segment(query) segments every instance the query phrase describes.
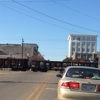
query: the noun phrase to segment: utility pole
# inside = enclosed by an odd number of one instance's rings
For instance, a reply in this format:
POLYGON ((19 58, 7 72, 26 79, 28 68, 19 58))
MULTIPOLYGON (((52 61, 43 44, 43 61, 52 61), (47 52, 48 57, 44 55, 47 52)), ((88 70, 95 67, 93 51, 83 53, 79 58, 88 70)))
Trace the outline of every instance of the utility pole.
POLYGON ((22 37, 22 60, 23 58, 23 45, 24 39, 22 37))

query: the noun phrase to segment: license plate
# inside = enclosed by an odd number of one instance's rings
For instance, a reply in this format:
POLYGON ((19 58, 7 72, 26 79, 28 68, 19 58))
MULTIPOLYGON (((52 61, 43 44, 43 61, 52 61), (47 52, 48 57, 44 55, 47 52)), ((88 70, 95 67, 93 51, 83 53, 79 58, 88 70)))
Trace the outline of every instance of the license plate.
POLYGON ((82 90, 85 91, 95 91, 96 86, 94 85, 82 85, 82 90))

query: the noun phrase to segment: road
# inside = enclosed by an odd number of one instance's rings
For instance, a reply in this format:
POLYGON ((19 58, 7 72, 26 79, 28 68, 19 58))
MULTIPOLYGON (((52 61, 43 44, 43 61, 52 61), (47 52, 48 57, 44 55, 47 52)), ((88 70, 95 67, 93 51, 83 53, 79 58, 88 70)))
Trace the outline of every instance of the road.
POLYGON ((53 71, 43 72, 38 72, 28 71, 24 72, 18 71, 13 71, 15 72, 9 71, 11 72, 4 72, 0 74, 0 100, 57 100, 57 85, 59 78, 56 77, 56 74, 60 72, 57 71, 53 71))

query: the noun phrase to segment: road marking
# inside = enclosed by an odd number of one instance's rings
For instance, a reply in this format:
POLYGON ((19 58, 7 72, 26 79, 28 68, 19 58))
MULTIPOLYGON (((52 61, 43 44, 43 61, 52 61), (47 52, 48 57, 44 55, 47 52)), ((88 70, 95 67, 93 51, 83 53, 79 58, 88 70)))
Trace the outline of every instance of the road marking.
POLYGON ((40 83, 42 84, 39 84, 37 88, 30 94, 28 98, 26 98, 26 100, 30 100, 32 97, 40 87, 44 82, 47 82, 45 81, 49 78, 47 77, 50 77, 49 73, 48 76, 40 83))
POLYGON ((37 95, 34 100, 38 100, 38 99, 40 96, 46 85, 52 74, 50 74, 47 80, 46 81, 46 82, 42 87, 40 91, 37 95))
POLYGON ((48 90, 57 90, 57 88, 45 88, 48 90))

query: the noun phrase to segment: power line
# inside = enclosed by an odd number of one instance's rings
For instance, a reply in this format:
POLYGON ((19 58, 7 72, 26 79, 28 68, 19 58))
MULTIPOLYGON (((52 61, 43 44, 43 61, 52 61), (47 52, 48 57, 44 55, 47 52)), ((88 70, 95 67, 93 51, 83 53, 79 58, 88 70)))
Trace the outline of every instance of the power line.
MULTIPOLYGON (((46 41, 52 41, 59 42, 57 41, 64 42, 68 40, 66 39, 59 39, 47 38, 46 39, 42 38, 34 38, 36 37, 32 38, 28 37, 30 38, 26 37, 24 37, 25 40, 33 40, 46 41)), ((14 38, 16 37, 11 37, 10 39, 8 38, 0 38, 0 40, 5 40, 3 39, 8 40, 23 40, 18 38, 20 37, 14 38)), ((100 41, 100 37, 99 37, 96 39, 100 41)), ((95 42, 95 41, 94 40, 94 42, 95 42)))
POLYGON ((97 31, 90 29, 79 26, 71 23, 67 22, 64 21, 53 17, 38 11, 31 8, 20 3, 14 0, 11 0, 14 2, 22 6, 31 10, 40 14, 44 16, 52 19, 58 21, 69 25, 72 26, 83 29, 94 32, 100 33, 99 31, 97 31))
POLYGON ((100 19, 98 19, 88 15, 81 12, 69 7, 58 2, 54 0, 51 0, 56 3, 69 9, 73 11, 83 15, 95 20, 100 21, 100 19))
MULTIPOLYGON (((20 2, 54 2, 51 0, 20 0, 20 2)), ((6 1, 2 0, 4 1, 0 1, 1 2, 13 2, 9 0, 10 1, 4 0, 6 1)), ((59 1, 71 1, 69 0, 56 0, 59 1)))
POLYGON ((46 21, 44 21, 42 20, 29 15, 19 11, 7 6, 0 4, 1 5, 16 12, 20 13, 24 15, 34 19, 48 24, 61 28, 67 30, 78 33, 83 33, 78 31, 77 31, 65 28, 61 26, 51 23, 50 23, 46 21))
MULTIPOLYGON (((81 12, 72 8, 62 4, 56 1, 68 1, 70 0, 59 0, 55 1, 57 0, 52 0, 46 1, 48 0, 40 1, 39 0, 37 1, 33 0, 35 1, 30 0, 32 1, 19 1, 22 2, 54 2, 58 4, 71 10, 83 15, 95 20, 100 21, 100 19, 95 18, 91 16, 81 12)), ((0 1, 1 2, 13 2, 11 1, 0 1)))
MULTIPOLYGON (((72 8, 58 2, 59 1, 70 1, 68 0, 47 0, 49 1, 45 0, 41 1, 42 0, 38 0, 34 1, 36 0, 31 1, 33 0, 27 1, 28 0, 24 1, 19 1, 22 2, 54 2, 58 4, 71 10, 83 15, 95 20, 100 21, 100 19, 95 18, 91 16, 81 12, 72 8)), ((10 1, 4 1, 5 2, 12 2, 10 1)), ((3 1, 2 1, 2 2, 3 2, 3 1)))

